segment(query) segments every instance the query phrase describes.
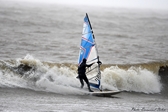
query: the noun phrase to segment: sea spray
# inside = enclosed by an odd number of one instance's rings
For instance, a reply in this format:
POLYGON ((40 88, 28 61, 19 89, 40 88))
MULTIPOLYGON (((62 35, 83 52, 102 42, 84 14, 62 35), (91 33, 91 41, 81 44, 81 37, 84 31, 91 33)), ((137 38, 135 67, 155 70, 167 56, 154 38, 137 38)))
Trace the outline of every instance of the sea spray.
MULTIPOLYGON (((53 63, 46 62, 42 62, 39 60, 30 55, 26 55, 25 58, 15 59, 17 60, 12 60, 0 61, 0 87, 16 87, 35 90, 36 91, 40 90, 41 91, 47 91, 62 94, 72 94, 76 94, 79 89, 80 85, 80 81, 76 78, 77 74, 77 65, 73 64, 53 63), (22 75, 18 72, 16 71, 19 64, 22 64, 30 66, 35 68, 35 71, 33 72, 26 73, 22 75)), ((160 92, 162 88, 162 84, 160 82, 160 76, 156 74, 156 72, 143 68, 137 66, 133 66, 126 69, 118 67, 119 66, 111 66, 101 65, 105 68, 101 70, 102 77, 101 81, 102 87, 102 89, 115 90, 119 90, 130 91, 148 93, 146 94, 153 93, 158 93, 160 92)), ((85 88, 87 88, 86 84, 85 83, 85 88)))
POLYGON ((47 91, 63 94, 70 94, 72 91, 71 92, 70 87, 72 90, 72 87, 80 87, 79 81, 75 78, 78 75, 72 70, 71 70, 67 67, 63 67, 57 68, 59 67, 52 67, 54 68, 49 68, 47 72, 42 75, 41 75, 40 79, 36 82, 36 86, 39 88, 42 88, 46 90, 47 91))
POLYGON ((24 58, 22 59, 17 59, 17 60, 13 62, 9 61, 8 64, 5 69, 1 69, 3 68, 1 66, 0 75, 0 87, 14 88, 18 88, 31 89, 37 91, 41 91, 52 92, 60 94, 80 94, 82 93, 80 89, 79 90, 80 84, 80 83, 78 79, 76 79, 77 74, 75 70, 70 69, 70 67, 62 66, 53 66, 51 67, 47 64, 45 64, 38 60, 31 58, 32 59, 24 58), (21 64, 28 64, 30 67, 30 65, 36 68, 34 73, 22 75, 12 69, 8 69, 13 67, 15 67, 14 68, 18 66, 19 62, 21 64))
POLYGON ((161 91, 162 85, 161 85, 159 76, 150 71, 146 69, 143 69, 139 67, 138 68, 134 67, 131 67, 127 70, 121 69, 117 66, 112 66, 110 67, 105 69, 102 73, 102 82, 106 84, 107 85, 109 85, 120 90, 129 91, 141 92, 146 93, 159 93, 161 91))

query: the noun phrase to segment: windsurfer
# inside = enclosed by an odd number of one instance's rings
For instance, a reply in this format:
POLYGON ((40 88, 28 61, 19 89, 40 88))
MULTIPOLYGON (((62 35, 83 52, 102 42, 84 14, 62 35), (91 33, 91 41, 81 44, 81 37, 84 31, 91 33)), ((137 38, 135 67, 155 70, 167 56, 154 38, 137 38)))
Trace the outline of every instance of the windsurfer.
POLYGON ((86 76, 85 71, 86 73, 86 67, 88 67, 92 66, 93 63, 89 65, 86 64, 86 59, 83 59, 83 60, 79 67, 78 68, 79 79, 81 84, 81 88, 83 88, 84 84, 83 79, 87 84, 89 92, 94 92, 90 89, 90 85, 87 77, 86 76))

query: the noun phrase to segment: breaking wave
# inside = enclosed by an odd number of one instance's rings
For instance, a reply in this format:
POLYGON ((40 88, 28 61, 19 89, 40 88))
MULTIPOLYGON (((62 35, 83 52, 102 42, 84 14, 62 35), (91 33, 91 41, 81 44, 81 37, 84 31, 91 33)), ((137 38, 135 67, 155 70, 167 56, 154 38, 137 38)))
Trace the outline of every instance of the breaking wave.
MULTIPOLYGON (((1 60, 0 63, 0 87, 3 88, 22 88, 31 89, 37 91, 43 91, 52 92, 60 94, 81 94, 85 90, 79 89, 78 88, 80 87, 80 83, 78 79, 76 79, 77 74, 76 69, 77 71, 77 65, 68 63, 55 63, 43 62, 37 59, 36 59, 30 55, 28 55, 23 58, 24 59, 6 60, 7 61, 1 60)), ((102 85, 103 89, 119 90, 126 91, 141 92, 149 94, 150 93, 160 93, 162 90, 162 84, 160 75, 158 75, 159 67, 160 66, 166 64, 164 63, 160 63, 160 64, 155 62, 154 64, 149 63, 147 64, 128 65, 106 65, 106 64, 101 66, 102 80, 102 85)))

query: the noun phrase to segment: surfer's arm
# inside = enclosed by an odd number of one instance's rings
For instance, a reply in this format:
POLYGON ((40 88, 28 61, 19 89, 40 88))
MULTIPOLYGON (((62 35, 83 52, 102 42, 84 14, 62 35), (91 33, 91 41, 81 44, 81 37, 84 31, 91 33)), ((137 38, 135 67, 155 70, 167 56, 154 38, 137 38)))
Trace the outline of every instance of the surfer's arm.
POLYGON ((86 67, 91 67, 94 63, 87 65, 86 63, 86 67))
POLYGON ((82 63, 80 66, 80 68, 86 67, 90 67, 95 63, 89 64, 90 65, 85 64, 82 63))

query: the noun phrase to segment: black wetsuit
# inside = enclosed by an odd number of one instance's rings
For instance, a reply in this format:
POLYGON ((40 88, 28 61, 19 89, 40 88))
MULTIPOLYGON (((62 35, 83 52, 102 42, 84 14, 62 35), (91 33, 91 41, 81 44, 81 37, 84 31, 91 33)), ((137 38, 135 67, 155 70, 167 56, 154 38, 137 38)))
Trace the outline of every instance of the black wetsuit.
POLYGON ((84 84, 83 79, 87 84, 88 88, 90 92, 94 92, 90 89, 90 85, 85 73, 86 71, 86 67, 89 67, 93 64, 87 65, 85 61, 83 61, 78 68, 79 79, 81 83, 81 88, 83 88, 84 84))

